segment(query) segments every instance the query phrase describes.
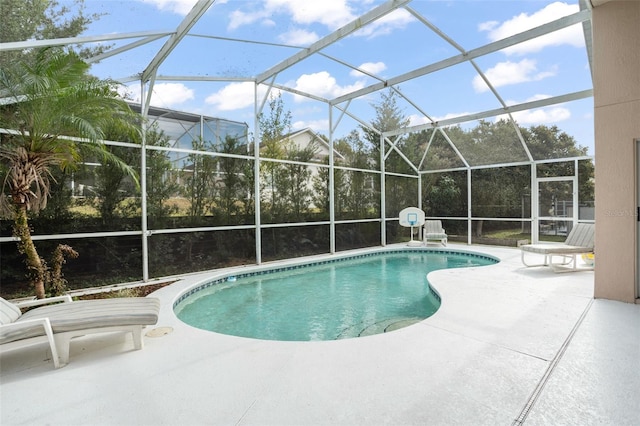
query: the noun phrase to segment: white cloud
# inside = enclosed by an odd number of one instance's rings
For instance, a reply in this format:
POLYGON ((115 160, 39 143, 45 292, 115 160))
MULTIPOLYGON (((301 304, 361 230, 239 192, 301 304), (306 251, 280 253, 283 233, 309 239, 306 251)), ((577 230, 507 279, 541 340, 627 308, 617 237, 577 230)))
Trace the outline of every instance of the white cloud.
POLYGON ((266 0, 262 9, 249 12, 245 12, 237 10, 230 14, 229 30, 234 30, 241 26, 254 24, 257 22, 264 24, 273 25, 273 16, 280 14, 285 14, 289 15, 292 22, 299 25, 308 25, 316 23, 320 23, 332 29, 336 29, 353 20, 355 16, 348 5, 346 0, 333 0, 311 1, 289 0, 266 0))
MULTIPOLYGON (((304 74, 297 79, 294 86, 296 90, 321 97, 330 98, 336 97, 360 89, 364 87, 364 81, 359 81, 351 85, 343 86, 338 85, 336 79, 327 72, 325 71, 311 74, 304 74)), ((295 96, 296 103, 304 100, 305 99, 301 96, 295 96)))
MULTIPOLYGON (((290 21, 299 26, 308 26, 314 24, 322 24, 332 31, 346 25, 357 17, 350 5, 348 0, 315 0, 311 1, 293 0, 265 0, 263 9, 249 12, 237 10, 230 14, 229 31, 244 25, 251 25, 259 22, 264 23, 269 21, 272 26, 275 15, 289 14, 290 21)), ((402 28, 410 22, 415 21, 412 15, 403 9, 399 9, 368 25, 355 33, 357 36, 372 37, 389 33, 397 28, 402 28)), ((362 5, 368 5, 367 2, 361 2, 362 5)))
POLYGON ((228 30, 233 30, 245 25, 250 25, 256 22, 264 19, 272 23, 268 26, 273 26, 274 24, 272 20, 267 20, 268 14, 264 11, 260 11, 251 13, 247 13, 237 10, 231 13, 229 17, 229 23, 227 27, 228 30))
POLYGON ((286 44, 298 46, 307 46, 313 43, 319 39, 319 36, 315 32, 311 32, 301 29, 296 29, 282 34, 278 36, 279 40, 286 44))
MULTIPOLYGON (((361 64, 358 68, 369 73, 374 75, 378 75, 387 68, 386 64, 383 62, 368 62, 361 64)), ((350 73, 351 76, 356 77, 363 77, 364 74, 356 70, 352 70, 350 73)))
MULTIPOLYGON (((571 5, 563 2, 555 2, 546 6, 542 9, 530 15, 522 13, 508 20, 501 23, 494 21, 483 22, 479 26, 479 31, 488 32, 488 38, 492 41, 499 40, 575 13, 579 11, 579 6, 576 4, 571 5)), ((581 47, 585 46, 582 28, 580 24, 577 24, 517 45, 504 50, 505 54, 517 54, 521 55, 526 53, 537 52, 549 46, 569 45, 575 47, 581 47)))
MULTIPOLYGON (((554 70, 539 72, 535 60, 524 59, 519 62, 514 62, 508 61, 499 63, 483 72, 489 81, 495 88, 503 86, 516 84, 526 82, 540 80, 555 75, 556 71, 554 70)), ((475 91, 479 93, 489 90, 483 79, 479 76, 475 76, 472 82, 475 91)))
POLYGON ((265 9, 271 13, 269 14, 286 12, 290 14, 294 22, 298 24, 308 25, 315 23, 320 23, 332 29, 337 29, 356 18, 346 0, 299 1, 301 0, 266 0, 265 5, 265 9))
MULTIPOLYGON (((525 102, 531 102, 550 98, 551 96, 550 95, 542 94, 536 94, 526 99, 525 102)), ((506 105, 514 105, 518 103, 518 102, 512 100, 511 100, 504 101, 508 104, 506 105)))
POLYGON ((422 115, 412 114, 411 116, 410 114, 408 118, 409 122, 409 126, 416 126, 424 124, 431 123, 431 121, 422 115))
MULTIPOLYGON (((158 83, 153 86, 153 90, 151 98, 151 105, 164 108, 171 108, 194 98, 194 90, 189 88, 181 83, 158 83)), ((141 101, 140 85, 133 85, 125 87, 127 98, 137 102, 141 101)))
MULTIPOLYGON (((469 115, 474 113, 470 112, 454 112, 452 113, 448 113, 442 116, 432 116, 431 118, 437 123, 450 119, 464 116, 469 115)), ((429 124, 433 122, 425 117, 421 115, 414 114, 409 116, 410 126, 415 126, 425 124, 429 124)))
POLYGON ((559 106, 555 106, 550 108, 545 108, 516 112, 512 114, 517 123, 521 125, 530 125, 556 123, 567 120, 571 117, 571 113, 569 109, 559 106))
POLYGON ((197 0, 141 0, 145 3, 152 4, 158 9, 162 11, 167 11, 181 15, 185 16, 189 13, 195 4, 196 4, 197 0))
POLYGON ((450 119, 464 116, 469 115, 474 113, 471 112, 455 112, 451 113, 448 113, 443 116, 432 117, 437 122, 438 122, 450 119))
MULTIPOLYGON (((513 117, 519 125, 534 125, 556 123, 567 120, 571 117, 571 111, 560 104, 559 104, 548 107, 515 112, 511 113, 513 117)), ((549 95, 537 94, 525 100, 525 102, 530 102, 549 98, 549 95)), ((502 119, 508 119, 508 115, 500 115, 495 118, 496 122, 502 119)), ((517 104, 518 102, 510 100, 505 102, 509 105, 517 104)))
POLYGON ((127 85, 120 85, 117 87, 117 91, 120 96, 125 99, 137 102, 139 102, 140 94, 139 85, 125 86, 127 85), (138 91, 135 90, 136 86, 138 86, 138 91))
MULTIPOLYGON (((247 108, 254 106, 254 82, 243 82, 239 83, 235 83, 231 83, 216 92, 211 94, 205 99, 205 103, 212 106, 218 111, 232 111, 247 108)), ((264 85, 258 85, 258 97, 259 101, 266 96, 268 86, 264 85)), ((270 92, 271 96, 281 96, 281 91, 273 88, 270 92)))
POLYGON ((329 127, 329 123, 328 119, 321 119, 319 120, 314 120, 308 121, 300 120, 292 123, 292 130, 295 131, 304 129, 309 128, 316 132, 324 133, 328 131, 329 127))
POLYGON ((226 111, 242 109, 254 105, 254 83, 250 82, 244 82, 240 83, 233 83, 229 84, 220 90, 208 96, 205 100, 206 103, 212 105, 219 111, 226 111))
POLYGON ((194 99, 194 91, 181 83, 160 83, 154 85, 151 103, 157 102, 157 105, 165 105, 169 107, 186 102, 188 100, 194 99))
POLYGON ((404 9, 398 9, 379 19, 354 33, 355 36, 358 36, 372 38, 382 35, 390 34, 394 29, 402 29, 408 24, 415 21, 415 18, 408 12, 404 9))
POLYGON ((492 31, 501 24, 497 21, 486 21, 488 22, 480 23, 478 27, 479 31, 492 31))

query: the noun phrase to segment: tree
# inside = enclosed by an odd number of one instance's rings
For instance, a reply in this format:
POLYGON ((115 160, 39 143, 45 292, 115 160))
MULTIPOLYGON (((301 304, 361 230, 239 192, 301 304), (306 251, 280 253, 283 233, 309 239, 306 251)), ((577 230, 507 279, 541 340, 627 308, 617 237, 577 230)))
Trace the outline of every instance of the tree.
MULTIPOLYGON (((84 0, 74 0, 73 7, 61 6, 59 2, 54 0, 1 0, 0 5, 0 15, 2 19, 2 25, 0 25, 0 43, 11 42, 75 37, 85 31, 91 23, 100 18, 99 14, 85 15, 84 0)), ((32 63, 36 60, 37 51, 30 49, 22 49, 24 50, 0 51, 0 67, 4 68, 21 62, 32 63)), ((77 51, 80 57, 85 58, 101 53, 109 48, 109 44, 96 46, 79 48, 77 51)), ((56 51, 62 48, 55 48, 56 51)))
MULTIPOLYGON (((530 191, 530 166, 514 166, 473 170, 471 179, 472 183, 471 194, 472 215, 476 217, 519 218, 522 212, 521 207, 522 197, 530 191)), ((483 234, 484 220, 475 221, 476 227, 474 234, 480 238, 483 234)))
MULTIPOLYGON (((242 189, 243 202, 241 206, 242 207, 241 211, 245 218, 245 222, 250 222, 255 214, 255 162, 249 160, 242 163, 241 172, 244 177, 242 189)), ((253 152, 253 143, 248 148, 248 152, 253 152)))
MULTIPOLYGON (((359 219, 368 217, 369 211, 374 208, 375 204, 374 199, 374 182, 371 181, 374 175, 361 171, 350 170, 344 172, 344 177, 345 185, 341 188, 336 187, 336 198, 343 200, 344 210, 350 212, 351 218, 355 218, 359 219)), ((371 158, 371 145, 365 143, 361 138, 357 130, 353 130, 348 136, 338 142, 339 148, 345 157, 345 162, 350 168, 365 170, 369 170, 374 162, 371 158)))
POLYGON ((284 107, 284 103, 280 94, 276 95, 271 94, 268 104, 269 108, 269 115, 265 116, 262 112, 259 116, 259 121, 261 136, 260 141, 264 144, 273 141, 277 142, 282 140, 284 135, 290 133, 292 116, 290 111, 285 111, 284 107))
MULTIPOLYGON (((330 211, 330 173, 333 173, 334 199, 334 210, 337 218, 344 212, 346 207, 345 202, 347 181, 345 171, 339 168, 319 167, 317 172, 312 179, 312 191, 313 189, 312 201, 315 206, 327 219, 330 211)), ((345 165, 342 159, 343 154, 351 150, 346 137, 334 141, 333 144, 334 153, 339 153, 342 155, 334 155, 334 166, 345 165)), ((325 165, 329 165, 329 156, 327 155, 322 160, 325 165)), ((329 143, 328 138, 320 134, 318 136, 329 143)), ((358 134, 355 130, 352 133, 358 134)))
MULTIPOLYGON (((194 154, 188 154, 188 159, 190 163, 186 168, 186 181, 185 194, 190 201, 189 216, 193 223, 210 211, 213 203, 215 182, 216 160, 214 156, 203 154, 194 154)), ((198 139, 192 142, 193 150, 206 151, 211 143, 198 139)))
MULTIPOLYGON (((276 96, 272 95, 268 103, 270 115, 266 116, 262 113, 258 116, 260 129, 260 148, 261 156, 274 159, 282 159, 286 156, 282 144, 286 134, 290 133, 291 127, 291 112, 284 109, 284 104, 280 94, 276 96)), ((278 197, 277 190, 278 186, 282 181, 283 166, 277 162, 265 161, 261 163, 261 170, 263 186, 262 191, 270 196, 270 211, 272 219, 284 213, 284 204, 282 199, 278 197)))
POLYGON ((560 158, 566 158, 578 156, 587 156, 587 148, 579 145, 573 137, 562 131, 556 126, 551 126, 540 125, 520 129, 533 158, 537 160, 560 158))
POLYGON ((424 185, 427 187, 426 192, 427 196, 423 203, 425 212, 429 216, 460 216, 464 213, 459 205, 461 190, 454 178, 449 174, 443 174, 441 175, 427 175, 425 181, 432 184, 424 185))
MULTIPOLYGON (((147 149, 146 168, 146 183, 147 215, 155 220, 155 227, 161 227, 168 216, 178 210, 177 206, 173 205, 166 205, 166 201, 177 194, 179 190, 179 186, 177 182, 177 175, 173 168, 168 152, 151 149, 147 149)), ((146 140, 148 145, 164 147, 170 146, 169 137, 162 131, 154 128, 148 131, 146 135, 146 140)))
MULTIPOLYGON (((122 161, 131 166, 140 164, 140 150, 119 146, 107 146, 106 149, 118 160, 104 162, 94 169, 94 173, 96 178, 96 186, 95 190, 98 197, 97 204, 103 223, 113 223, 116 217, 116 213, 122 202, 127 196, 131 196, 134 189, 131 184, 127 181, 128 175, 127 170, 123 169, 121 165, 122 161)), ((105 137, 109 140, 113 140, 125 142, 139 143, 139 133, 137 134, 125 125, 113 125, 106 129, 105 137)))
MULTIPOLYGON (((245 166, 246 160, 229 157, 220 157, 218 160, 221 176, 218 182, 219 190, 219 200, 218 207, 225 219, 227 225, 237 220, 237 215, 240 210, 240 203, 246 195, 244 191, 247 186, 245 182, 246 178, 243 173, 245 166)), ((221 152, 239 155, 246 154, 246 147, 240 144, 240 140, 234 136, 227 135, 221 145, 221 152)), ((253 184, 253 180, 249 183, 253 184)))
MULTIPOLYGON (((287 163, 283 165, 282 170, 280 184, 277 189, 278 193, 284 198, 288 212, 292 213, 295 217, 299 217, 307 208, 311 204, 313 192, 309 187, 309 182, 312 172, 308 165, 287 163)), ((317 152, 318 148, 316 141, 312 140, 306 147, 301 148, 291 141, 285 145, 285 157, 287 160, 305 163, 309 163, 313 159, 317 152)))
MULTIPOLYGON (((560 158, 579 157, 588 155, 588 148, 579 145, 573 137, 562 131, 556 126, 548 126, 540 125, 522 129, 522 134, 526 141, 532 155, 536 160, 560 158)), ((594 200, 594 189, 593 180, 595 169, 593 161, 579 161, 578 174, 580 178, 579 195, 579 200, 590 201, 594 200)), ((553 176, 574 175, 574 166, 573 162, 561 162, 538 167, 538 177, 553 176)))
MULTIPOLYGON (((530 195, 530 167, 526 165, 474 170, 472 174, 472 216, 477 217, 520 217, 522 210, 522 199, 530 195)), ((482 165, 520 161, 525 161, 524 152, 512 123, 502 120, 493 123, 483 120, 474 128, 465 130, 458 126, 446 129, 447 134, 470 165, 482 165)), ((551 159, 587 156, 587 149, 578 145, 574 138, 563 132, 556 126, 537 125, 528 128, 518 127, 534 160, 551 159)), ((428 209, 438 205, 440 195, 448 193, 457 193, 467 187, 463 179, 457 179, 427 178, 423 187, 426 195, 425 204, 428 209)), ((437 134, 430 148, 426 163, 429 169, 440 168, 444 169, 461 166, 456 153, 446 147, 437 134)), ((592 161, 579 161, 579 174, 580 180, 579 197, 581 201, 593 201, 593 183, 594 169, 592 161)), ((537 177, 554 176, 574 176, 574 161, 545 164, 537 164, 537 177)), ((483 221, 479 219, 476 223, 475 235, 481 236, 483 221)), ((446 210, 440 206, 438 215, 446 216, 446 210)))
MULTIPOLYGON (((312 201, 315 206, 322 215, 327 219, 330 209, 330 195, 329 191, 330 177, 331 170, 327 167, 319 167, 318 172, 313 178, 312 187, 313 188, 312 201)), ((324 160, 324 164, 329 164, 329 157, 327 156, 324 160)), ((341 170, 335 168, 334 175, 338 175, 341 170)), ((338 184, 336 183, 335 187, 337 188, 338 184)))
MULTIPOLYGON (((346 171, 338 168, 333 168, 334 194, 334 210, 337 217, 340 217, 347 209, 347 192, 349 183, 348 179, 348 175, 346 171)), ((351 151, 351 148, 348 141, 351 134, 358 138, 358 132, 354 129, 348 136, 334 141, 334 150, 342 155, 342 159, 334 155, 334 166, 347 166, 347 157, 351 151)), ((329 168, 325 172, 330 173, 329 168)), ((327 203, 327 213, 329 209, 329 207, 327 203)), ((328 179, 327 181, 327 191, 328 189, 328 179)))
MULTIPOLYGON (((278 186, 282 179, 283 167, 281 163, 270 161, 262 161, 260 164, 260 174, 261 180, 260 197, 266 201, 272 218, 276 217, 284 212, 284 206, 283 199, 278 197, 277 190, 278 186)), ((267 140, 261 144, 261 153, 265 158, 276 159, 284 159, 284 152, 278 140, 267 140)))
POLYGON ((62 220, 67 220, 72 218, 72 214, 69 209, 72 204, 72 198, 71 181, 72 173, 56 168, 51 170, 50 189, 51 194, 47 202, 47 208, 38 212, 38 217, 42 219, 46 219, 52 222, 58 222, 62 220))
POLYGON ((0 127, 17 130, 15 134, 2 136, 0 148, 0 161, 4 164, 6 172, 3 181, 3 195, 7 190, 9 196, 1 198, 14 216, 14 235, 19 238, 18 248, 26 256, 26 262, 38 299, 45 296, 46 265, 40 257, 32 240, 28 219, 29 211, 37 211, 45 208, 50 194, 52 169, 59 168, 63 170, 72 169, 88 154, 105 162, 112 162, 119 165, 131 175, 135 176, 134 171, 107 150, 101 142, 106 129, 116 121, 135 127, 135 117, 124 100, 118 96, 114 82, 92 78, 87 74, 88 66, 76 53, 42 50, 37 55, 33 65, 22 62, 15 68, 10 69, 0 68, 0 90, 13 104, 3 107, 0 114, 0 127), (71 140, 70 136, 86 138, 87 144, 71 140))
MULTIPOLYGON (((379 132, 383 132, 400 129, 408 126, 410 120, 405 117, 397 104, 397 93, 391 90, 386 93, 381 93, 381 102, 372 105, 376 113, 376 116, 369 127, 361 126, 364 137, 369 143, 371 148, 372 161, 376 164, 376 169, 380 171, 380 151, 381 147, 386 152, 393 149, 387 142, 381 145, 379 132), (378 132, 371 129, 376 129, 378 132)), ((386 212, 398 213, 409 198, 406 193, 408 185, 403 185, 401 179, 387 178, 386 183, 386 212)), ((403 158, 393 151, 385 163, 385 170, 400 173, 405 173, 409 171, 409 166, 403 158)), ((392 141, 399 150, 403 151, 407 138, 403 136, 392 141)), ((380 194, 380 185, 378 181, 375 182, 376 193, 380 194)))
POLYGON ((496 122, 491 122, 484 120, 480 120, 478 125, 466 132, 456 135, 457 137, 453 139, 454 143, 470 165, 474 166, 522 161, 527 161, 527 157, 512 122, 505 120, 499 120, 496 122))
MULTIPOLYGON (((381 92, 381 102, 370 105, 375 109, 376 116, 371 122, 369 127, 365 126, 360 126, 364 135, 364 139, 370 144, 372 159, 376 165, 376 169, 380 171, 380 132, 390 131, 403 128, 409 126, 409 119, 405 117, 397 104, 397 93, 391 90, 386 93, 381 92)), ((396 143, 397 147, 402 150, 405 138, 401 137, 396 143)), ((386 150, 389 144, 384 144, 386 150)))

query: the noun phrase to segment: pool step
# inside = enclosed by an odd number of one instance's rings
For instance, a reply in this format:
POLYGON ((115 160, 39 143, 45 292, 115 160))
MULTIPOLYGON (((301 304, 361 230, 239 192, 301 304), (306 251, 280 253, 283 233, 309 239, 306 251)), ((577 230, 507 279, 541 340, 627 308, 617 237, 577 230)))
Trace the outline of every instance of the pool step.
POLYGON ((384 333, 400 329, 417 323, 423 320, 423 318, 411 317, 394 317, 392 318, 385 319, 369 325, 361 324, 363 323, 357 324, 344 330, 336 339, 342 339, 367 336, 384 333))

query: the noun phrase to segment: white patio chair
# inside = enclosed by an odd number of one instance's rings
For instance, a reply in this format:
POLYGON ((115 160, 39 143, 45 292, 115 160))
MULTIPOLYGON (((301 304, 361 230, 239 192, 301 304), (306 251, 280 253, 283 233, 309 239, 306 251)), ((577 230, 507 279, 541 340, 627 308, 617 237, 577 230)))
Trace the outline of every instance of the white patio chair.
POLYGON ((436 241, 440 242, 444 246, 446 246, 448 241, 448 237, 444 229, 443 229, 441 220, 426 220, 424 226, 424 240, 425 246, 430 241, 436 241))
POLYGON ((55 368, 63 366, 69 362, 70 342, 72 338, 94 333, 121 331, 132 333, 135 350, 143 348, 142 327, 157 323, 160 304, 158 299, 142 297, 74 301, 68 296, 36 300, 13 304, 0 297, 0 349, 3 351, 47 341, 50 347, 55 368), (28 311, 23 314, 20 307, 35 306, 40 304, 49 304, 28 311), (64 303, 50 304, 53 302, 62 302, 64 303))
POLYGON ((521 259, 523 264, 528 267, 539 266, 549 266, 557 272, 566 271, 592 270, 593 266, 588 265, 578 268, 576 255, 593 253, 595 244, 595 224, 577 223, 570 231, 564 243, 542 243, 525 245, 521 246, 521 259), (532 264, 525 261, 525 253, 533 253, 543 255, 544 259, 543 263, 532 264), (553 261, 554 256, 562 259, 558 264, 553 261))

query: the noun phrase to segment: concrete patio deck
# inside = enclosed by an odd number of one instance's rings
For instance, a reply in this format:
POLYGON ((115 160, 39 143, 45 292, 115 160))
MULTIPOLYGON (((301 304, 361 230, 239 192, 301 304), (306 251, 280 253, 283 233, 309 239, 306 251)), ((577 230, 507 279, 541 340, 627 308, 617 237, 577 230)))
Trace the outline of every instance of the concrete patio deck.
POLYGON ((55 371, 46 344, 0 354, 0 423, 4 425, 203 425, 638 425, 640 414, 640 306, 593 298, 593 272, 555 274, 547 268, 524 268, 517 249, 477 246, 451 246, 500 257, 501 263, 480 268, 441 270, 428 275, 443 300, 438 313, 424 321, 390 333, 354 339, 320 342, 277 342, 234 337, 195 329, 177 320, 171 306, 179 293, 204 277, 200 273, 153 293, 163 301, 159 323, 146 331, 170 326, 174 331, 160 337, 145 337, 145 349, 134 352, 130 336, 119 334, 92 335, 72 341, 70 364, 55 371))

